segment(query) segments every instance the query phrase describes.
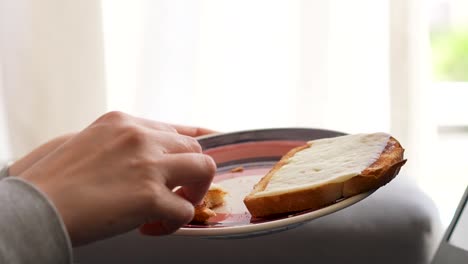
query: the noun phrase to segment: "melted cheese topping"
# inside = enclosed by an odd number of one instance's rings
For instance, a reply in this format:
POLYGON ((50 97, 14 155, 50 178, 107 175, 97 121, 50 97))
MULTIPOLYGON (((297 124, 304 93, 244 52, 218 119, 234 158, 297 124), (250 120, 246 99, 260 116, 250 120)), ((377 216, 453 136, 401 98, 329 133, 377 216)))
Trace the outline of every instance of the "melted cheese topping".
POLYGON ((283 166, 273 175, 264 191, 256 193, 255 196, 261 196, 272 195, 312 188, 327 183, 343 182, 359 174, 377 160, 387 144, 390 136, 384 133, 375 133, 373 134, 359 134, 316 140, 308 142, 309 147, 298 152, 286 161, 287 164, 283 166))

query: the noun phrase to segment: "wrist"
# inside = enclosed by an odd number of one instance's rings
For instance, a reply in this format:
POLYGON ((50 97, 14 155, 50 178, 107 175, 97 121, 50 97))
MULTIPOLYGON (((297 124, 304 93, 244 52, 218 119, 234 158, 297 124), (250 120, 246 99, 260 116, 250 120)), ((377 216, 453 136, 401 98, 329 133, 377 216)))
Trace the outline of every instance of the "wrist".
POLYGON ((3 178, 5 178, 12 175, 11 171, 11 167, 14 162, 15 161, 11 160, 9 161, 1 162, 0 175, 0 179, 3 178))

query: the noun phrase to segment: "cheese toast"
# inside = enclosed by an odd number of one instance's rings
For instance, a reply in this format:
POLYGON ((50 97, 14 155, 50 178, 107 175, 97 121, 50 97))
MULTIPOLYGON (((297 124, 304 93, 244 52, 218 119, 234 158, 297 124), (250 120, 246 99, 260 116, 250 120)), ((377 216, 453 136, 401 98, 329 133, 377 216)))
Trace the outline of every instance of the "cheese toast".
POLYGON ((371 134, 356 134, 310 141, 305 145, 293 149, 286 154, 281 159, 254 187, 252 192, 244 198, 244 203, 253 217, 266 217, 274 215, 294 212, 311 209, 318 209, 336 202, 337 200, 376 189, 390 182, 397 174, 406 161, 403 159, 404 149, 396 139, 385 133, 375 133, 371 134))

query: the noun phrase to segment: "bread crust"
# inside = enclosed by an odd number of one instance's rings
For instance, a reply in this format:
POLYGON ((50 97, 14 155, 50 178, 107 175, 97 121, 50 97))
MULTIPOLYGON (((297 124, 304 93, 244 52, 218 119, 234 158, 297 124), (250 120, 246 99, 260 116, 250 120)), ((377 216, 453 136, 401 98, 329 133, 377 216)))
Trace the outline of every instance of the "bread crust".
POLYGON ((193 222, 197 222, 202 223, 208 221, 208 219, 214 216, 216 216, 216 213, 205 205, 203 203, 202 205, 198 205, 194 207, 194 216, 192 220, 193 222))
POLYGON ((222 189, 216 188, 210 188, 204 197, 201 204, 194 207, 194 216, 192 220, 194 222, 199 222, 203 223, 209 220, 209 218, 216 216, 216 212, 211 209, 213 209, 224 204, 224 196, 228 193, 222 189))
POLYGON ((289 152, 255 185, 253 190, 249 195, 244 198, 244 203, 253 217, 265 217, 273 215, 299 211, 310 209, 318 209, 331 204, 344 197, 349 197, 361 193, 376 189, 384 185, 390 181, 398 174, 399 170, 406 162, 403 158, 404 150, 398 141, 394 138, 390 137, 388 142, 378 159, 360 174, 344 182, 324 184, 313 188, 270 196, 254 196, 255 193, 265 190, 271 178, 283 165, 287 164, 287 160, 296 153, 312 145, 307 144, 293 149, 289 152))
POLYGON ((391 137, 388 142, 385 148, 378 159, 361 173, 361 174, 350 179, 344 183, 343 193, 343 197, 348 197, 375 189, 385 185, 397 176, 400 169, 406 162, 403 158, 404 154, 404 150, 400 144, 395 138, 391 137))

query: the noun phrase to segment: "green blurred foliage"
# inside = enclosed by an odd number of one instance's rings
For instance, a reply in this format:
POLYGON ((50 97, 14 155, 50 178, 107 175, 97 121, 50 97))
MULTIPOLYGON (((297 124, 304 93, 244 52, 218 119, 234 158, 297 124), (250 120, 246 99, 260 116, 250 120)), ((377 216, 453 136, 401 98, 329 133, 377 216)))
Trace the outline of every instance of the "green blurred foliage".
POLYGON ((437 80, 442 81, 455 81, 468 82, 468 28, 449 31, 432 32, 431 39, 434 73, 437 80))

